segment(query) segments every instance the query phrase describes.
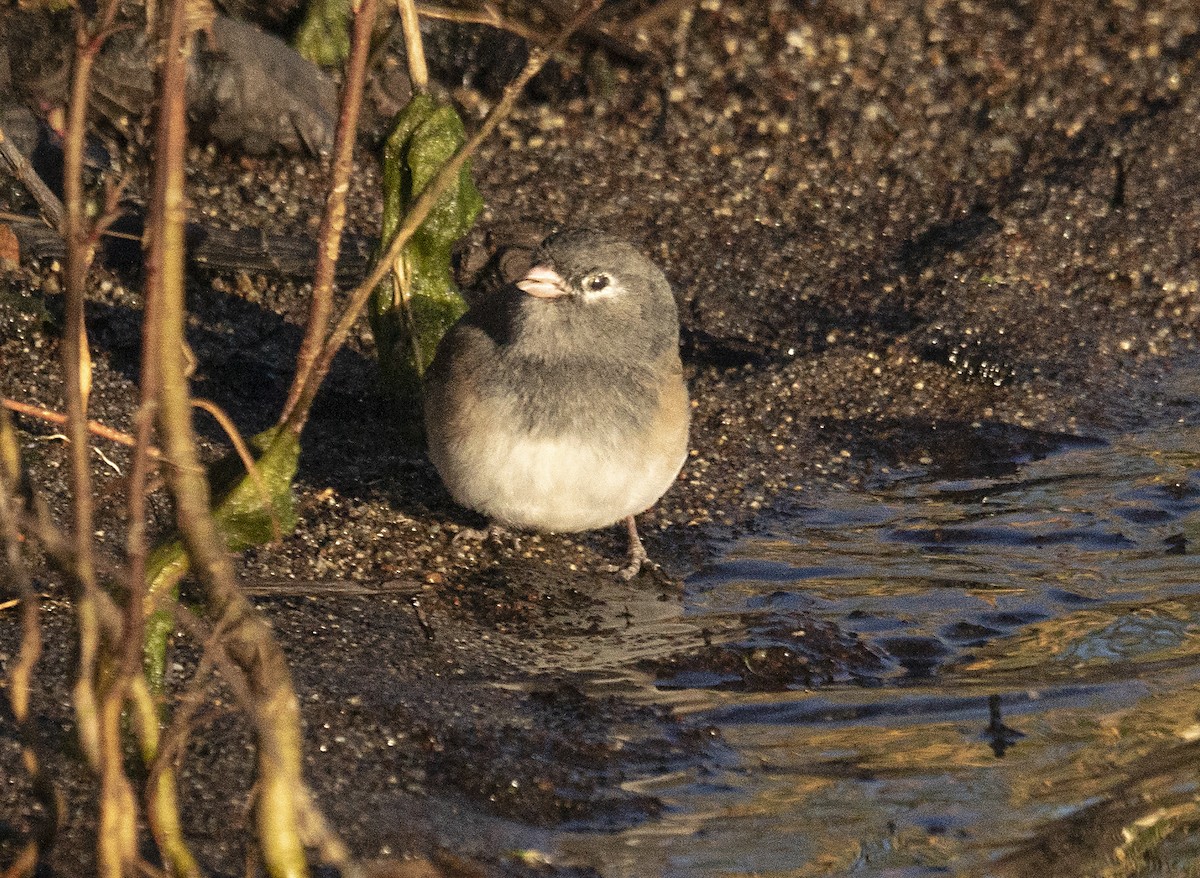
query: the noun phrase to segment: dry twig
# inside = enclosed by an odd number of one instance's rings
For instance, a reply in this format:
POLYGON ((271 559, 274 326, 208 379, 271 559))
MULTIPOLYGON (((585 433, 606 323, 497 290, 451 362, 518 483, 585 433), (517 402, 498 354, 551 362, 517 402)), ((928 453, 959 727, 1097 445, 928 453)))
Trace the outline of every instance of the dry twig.
POLYGON ((21 640, 17 659, 10 667, 7 683, 7 694, 21 742, 22 760, 36 798, 42 806, 43 814, 37 831, 23 847, 4 874, 5 878, 33 874, 40 858, 52 845, 65 814, 65 803, 44 768, 29 716, 31 687, 35 668, 42 651, 39 599, 23 561, 15 505, 20 504, 18 494, 21 478, 19 457, 10 416, 0 411, 0 543, 4 547, 0 560, 0 579, 16 585, 19 600, 5 605, 20 604, 21 640))
POLYGON ((211 512, 210 490, 198 457, 191 415, 191 401, 184 358, 184 156, 186 140, 186 112, 183 99, 186 71, 183 53, 184 0, 170 3, 168 34, 163 50, 161 103, 158 116, 152 208, 154 234, 149 253, 153 283, 147 294, 160 298, 155 314, 159 339, 157 421, 163 451, 174 464, 165 471, 175 502, 177 524, 193 570, 204 588, 208 613, 224 622, 223 651, 252 695, 247 711, 256 731, 258 800, 256 807, 258 841, 267 871, 274 876, 307 875, 306 842, 320 840, 308 838, 303 783, 299 705, 283 652, 262 617, 237 586, 230 558, 211 512))
POLYGON ((86 217, 83 187, 83 156, 92 70, 101 47, 109 34, 118 8, 118 0, 108 0, 91 26, 77 18, 75 51, 68 102, 67 135, 64 142, 64 207, 62 234, 66 244, 65 297, 65 337, 63 341, 63 366, 74 519, 72 536, 74 563, 68 572, 76 587, 75 607, 79 633, 77 672, 72 694, 81 748, 100 776, 99 823, 97 831, 97 869, 108 878, 121 878, 134 868, 138 859, 135 798, 123 765, 121 718, 124 701, 124 676, 119 673, 101 680, 100 597, 92 543, 94 528, 94 499, 92 493, 86 411, 91 385, 91 363, 84 314, 87 277, 94 253, 97 230, 112 220, 104 216, 93 226, 86 217))
MULTIPOLYGON (((46 408, 6 398, 0 398, 0 406, 20 414, 59 425, 66 425, 68 416, 46 408)), ((136 437, 124 432, 114 429, 94 420, 88 420, 87 431, 94 435, 128 447, 136 447, 137 443, 136 437)), ((149 456, 156 459, 160 457, 158 449, 151 446, 146 450, 149 456)))
MULTIPOLYGON (((162 227, 150 225, 154 232, 146 259, 146 291, 143 318, 139 405, 134 418, 136 434, 127 498, 127 518, 129 525, 126 542, 129 571, 119 678, 134 719, 133 725, 141 747, 143 763, 149 766, 158 765, 159 717, 142 664, 148 603, 147 582, 148 544, 146 530, 148 485, 153 461, 161 455, 151 444, 161 389, 160 361, 164 355, 161 329, 163 301, 159 288, 163 270, 162 252, 153 245, 162 227)), ((147 822, 160 854, 175 875, 197 878, 201 871, 184 838, 179 809, 174 767, 148 777, 144 790, 147 822)), ((182 82, 163 76, 160 93, 165 102, 183 100, 182 82)), ((148 27, 154 23, 153 9, 148 9, 148 27)), ((164 42, 173 47, 172 34, 167 33, 164 42)), ((174 193, 182 199, 182 191, 174 193)))
MULTIPOLYGON (((110 34, 118 8, 118 0, 107 0, 90 26, 77 18, 76 45, 68 106, 67 135, 64 144, 64 183, 65 209, 63 235, 67 246, 65 280, 66 316, 63 348, 67 433, 71 441, 70 455, 74 510, 73 543, 75 552, 76 610, 80 633, 78 673, 73 693, 81 743, 100 776, 99 826, 97 832, 97 870, 109 878, 121 878, 132 870, 138 860, 135 796, 124 770, 121 718, 125 700, 126 676, 119 672, 101 682, 99 604, 100 599, 93 551, 94 511, 87 432, 86 408, 91 386, 91 365, 84 314, 86 284, 99 229, 111 223, 111 216, 102 216, 94 226, 86 217, 83 186, 83 161, 92 70, 101 47, 110 34)), ((115 196, 108 203, 115 206, 115 196)))
POLYGON ((524 39, 532 45, 541 45, 546 39, 546 35, 504 16, 494 4, 485 0, 478 10, 470 10, 424 4, 418 4, 416 8, 419 15, 429 18, 469 24, 482 24, 513 33, 524 39))
POLYGON ((64 206, 55 194, 51 191, 28 161, 5 135, 2 127, 0 127, 0 156, 7 164, 12 172, 38 204, 46 223, 59 232, 64 234, 64 206))
POLYGON ((297 366, 280 421, 291 417, 318 358, 327 333, 332 306, 333 287, 336 266, 346 214, 346 199, 353 160, 367 62, 370 52, 370 39, 377 12, 377 0, 363 0, 354 17, 351 54, 347 62, 346 80, 342 90, 340 114, 336 132, 329 190, 318 236, 318 254, 305 333, 297 359, 297 366))
MULTIPOLYGON (((83 187, 83 156, 92 65, 102 43, 101 26, 89 34, 79 22, 68 109, 67 135, 64 144, 64 183, 65 209, 62 232, 67 245, 65 280, 65 337, 62 345, 67 434, 71 442, 70 457, 74 518, 73 536, 76 566, 73 577, 78 587, 76 610, 79 622, 79 648, 78 671, 73 697, 81 746, 92 767, 100 768, 99 702, 95 690, 99 645, 95 605, 96 582, 91 540, 94 530, 85 412, 90 384, 90 357, 87 348, 84 308, 87 275, 91 255, 85 241, 89 235, 85 211, 83 187)), ((106 5, 115 14, 115 2, 106 5)))
POLYGON ((410 80, 414 93, 423 93, 428 91, 429 76, 419 24, 418 11, 413 0, 396 0, 404 37, 410 80))
MULTIPOLYGON (((154 790, 164 773, 173 769, 173 762, 184 748, 195 716, 203 702, 209 680, 214 668, 221 667, 235 694, 249 713, 252 700, 243 676, 225 655, 221 641, 227 631, 227 621, 219 618, 210 631, 205 632, 203 623, 189 610, 173 599, 170 608, 177 624, 187 629, 201 645, 201 654, 197 667, 172 716, 170 725, 155 743, 155 754, 149 765, 148 789, 154 790)), ((154 728, 157 734, 157 720, 154 728)))

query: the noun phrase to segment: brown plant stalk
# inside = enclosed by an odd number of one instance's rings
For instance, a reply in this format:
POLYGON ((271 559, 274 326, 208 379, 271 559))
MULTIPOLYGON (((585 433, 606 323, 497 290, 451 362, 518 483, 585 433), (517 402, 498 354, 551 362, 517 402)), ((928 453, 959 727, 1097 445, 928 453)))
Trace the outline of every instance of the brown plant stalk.
MULTIPOLYGON (((140 401, 134 419, 136 435, 128 485, 126 555, 129 567, 126 605, 124 609, 123 640, 115 689, 123 695, 123 702, 132 707, 133 726, 140 745, 144 765, 157 765, 159 737, 158 712, 142 669, 142 656, 147 608, 146 566, 149 551, 146 532, 148 484, 154 461, 161 455, 151 444, 160 387, 159 361, 162 355, 160 281, 162 270, 161 261, 154 257, 162 252, 150 245, 145 262, 145 298, 139 383, 140 401)), ((180 816, 174 768, 149 776, 144 791, 147 822, 160 853, 175 875, 197 878, 201 871, 184 838, 180 816)), ((169 84, 163 81, 159 93, 165 95, 169 84)))
POLYGON ((416 6, 418 14, 423 17, 472 24, 482 24, 513 33, 534 45, 541 44, 546 38, 546 34, 537 32, 521 23, 503 16, 492 2, 484 2, 478 10, 459 9, 422 3, 416 6))
POLYGON ((90 764, 99 769, 99 709, 95 686, 99 641, 95 610, 96 582, 91 540, 94 529, 86 428, 86 399, 90 381, 84 311, 87 274, 90 262, 86 240, 89 234, 86 223, 82 174, 91 70, 99 47, 89 33, 79 23, 68 107, 67 137, 64 143, 64 184, 65 208, 62 233, 67 244, 65 283, 66 320, 62 347, 65 397, 74 511, 73 537, 76 560, 74 578, 77 584, 76 611, 80 630, 78 672, 73 697, 81 747, 90 764))
POLYGON ((203 703, 213 670, 219 666, 224 669, 232 687, 248 712, 250 705, 249 694, 240 671, 229 663, 222 646, 227 627, 224 621, 219 619, 208 632, 204 631, 203 623, 177 601, 169 599, 172 614, 178 624, 186 628, 201 645, 200 658, 197 667, 172 716, 170 724, 154 743, 154 759, 149 763, 149 788, 154 789, 159 777, 168 771, 185 746, 194 719, 203 703))
POLYGON ((200 878, 202 873, 184 838, 174 763, 165 763, 157 771, 160 743, 159 708, 145 675, 137 675, 130 680, 128 703, 143 762, 148 767, 149 773, 144 790, 147 820, 159 851, 164 861, 170 865, 172 873, 183 878, 200 878))
POLYGON ((93 552, 94 508, 88 452, 86 407, 91 384, 91 365, 84 314, 87 278, 93 256, 94 231, 86 216, 83 186, 83 158, 92 70, 97 56, 112 27, 118 7, 117 0, 108 0, 91 26, 78 18, 64 151, 64 184, 65 206, 63 234, 67 246, 65 281, 66 319, 62 350, 74 517, 73 529, 75 598, 79 635, 79 658, 73 697, 79 735, 84 754, 100 774, 99 824, 97 834, 97 869, 105 878, 120 878, 132 870, 137 860, 136 806, 132 788, 124 769, 120 726, 124 699, 117 675, 101 661, 101 642, 97 607, 99 590, 93 552))
POLYGON ((0 155, 13 174, 22 184, 38 204, 44 220, 52 228, 62 234, 64 227, 64 205, 44 182, 26 158, 6 136, 0 126, 0 155))
POLYGON ((21 478, 19 453, 10 416, 0 411, 0 543, 4 549, 0 561, 0 580, 15 584, 20 601, 21 639, 17 660, 10 667, 7 683, 7 694, 21 742, 22 761, 36 798, 43 808, 43 814, 36 831, 2 875, 6 878, 33 874, 39 861, 53 844, 65 813, 65 803, 45 769, 29 718, 30 698, 34 672, 42 651, 39 601, 21 554, 21 539, 14 507, 22 502, 18 495, 21 478))
POLYGON ((161 100, 158 117, 152 206, 154 235, 150 243, 150 258, 156 266, 154 295, 160 296, 156 331, 159 335, 157 420, 162 449, 171 465, 166 468, 167 481, 175 500, 177 523, 194 571, 204 589, 208 614, 228 626, 222 648, 244 679, 251 696, 250 715, 256 734, 258 769, 256 815, 259 845, 268 874, 276 878, 307 876, 306 840, 300 822, 304 805, 299 705, 285 658, 265 621, 236 585, 231 561, 211 513, 209 488, 197 451, 184 355, 184 154, 186 138, 186 112, 183 98, 186 79, 183 0, 173 0, 164 18, 169 22, 163 51, 161 100))
MULTIPOLYGON (((46 408, 6 398, 0 398, 0 407, 31 417, 59 425, 65 425, 68 421, 68 416, 46 408)), ((90 419, 87 423, 87 431, 96 436, 133 448, 137 445, 136 437, 90 419)), ((147 454, 153 458, 158 458, 159 452, 155 447, 148 447, 147 454)))
MULTIPOLYGON (((202 702, 206 683, 213 669, 218 669, 231 688, 237 701, 248 714, 253 716, 256 709, 254 694, 240 668, 236 666, 224 648, 225 633, 233 618, 221 617, 208 631, 202 620, 181 604, 174 602, 171 607, 176 622, 203 645, 199 664, 181 704, 164 738, 159 758, 151 768, 151 786, 168 771, 168 763, 184 747, 195 714, 202 702)), ((297 815, 306 843, 316 848, 323 861, 333 865, 347 878, 360 878, 360 869, 353 861, 347 848, 330 826, 305 785, 296 791, 297 815)))
POLYGON ((405 41, 406 56, 410 80, 414 93, 424 93, 428 91, 429 76, 420 28, 418 13, 414 0, 396 0, 397 7, 405 41))
MULTIPOLYGON (((178 812, 174 770, 167 768, 154 776, 147 794, 148 804, 147 814, 161 853, 177 877, 198 878, 200 871, 182 841, 182 830, 178 812)), ((44 501, 33 495, 28 509, 15 511, 16 532, 31 535, 59 570, 71 577, 77 564, 73 542, 56 527, 44 501)), ((139 673, 130 680, 128 702, 132 709, 133 727, 140 741, 144 761, 149 767, 154 763, 159 741, 159 709, 151 693, 145 676, 139 673)), ((102 641, 110 650, 124 641, 124 612, 106 590, 97 590, 97 614, 102 641)), ((38 837, 60 824, 66 807, 45 775, 34 786, 34 792, 43 803, 48 823, 38 837)), ((122 584, 129 581, 128 570, 103 564, 98 571, 104 580, 122 584)), ((19 860, 4 873, 3 878, 14 878, 25 873, 18 869, 19 860)), ((36 594, 32 600, 22 600, 23 606, 36 605, 36 594)), ((41 846, 41 854, 48 848, 48 842, 41 846)), ((138 869, 146 871, 144 863, 139 862, 138 869)), ((0 521, 5 520, 5 513, 0 509, 0 521)), ((28 857, 28 847, 22 856, 28 857)))
POLYGON ((281 423, 291 417, 320 352, 327 332, 332 306, 333 286, 346 213, 346 198, 351 173, 368 58, 370 54, 370 39, 377 13, 377 0, 362 0, 354 16, 351 50, 341 95, 341 107, 336 132, 328 195, 318 235, 318 254, 305 333, 297 359, 297 369, 280 419, 281 423))

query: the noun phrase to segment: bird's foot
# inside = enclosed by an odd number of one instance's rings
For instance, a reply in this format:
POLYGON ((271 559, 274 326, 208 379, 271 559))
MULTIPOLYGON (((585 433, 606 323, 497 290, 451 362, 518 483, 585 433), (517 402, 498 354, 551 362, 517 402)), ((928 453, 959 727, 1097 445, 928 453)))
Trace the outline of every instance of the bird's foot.
POLYGON ((625 520, 629 536, 629 547, 626 566, 610 565, 604 569, 608 572, 616 573, 619 578, 624 581, 629 581, 638 576, 644 568, 656 571, 661 571, 660 565, 650 559, 638 534, 634 517, 630 516, 625 520))
POLYGON ((662 573, 661 565, 645 556, 644 551, 640 556, 631 554, 627 563, 624 567, 612 563, 603 568, 604 572, 614 573, 623 581, 630 581, 638 576, 643 572, 647 570, 657 573, 662 573))

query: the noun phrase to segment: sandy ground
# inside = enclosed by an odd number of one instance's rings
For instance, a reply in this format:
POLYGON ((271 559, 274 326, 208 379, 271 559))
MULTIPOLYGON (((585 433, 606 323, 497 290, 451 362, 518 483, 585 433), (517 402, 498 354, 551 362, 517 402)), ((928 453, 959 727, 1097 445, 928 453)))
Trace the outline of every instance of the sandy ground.
MULTIPOLYGON (((878 472, 906 468, 966 474, 1055 447, 1063 434, 1088 435, 1172 415, 1156 381, 1194 352, 1200 301, 1200 90, 1196 70, 1200 17, 1187 1, 1133 4, 962 2, 702 2, 686 26, 668 19, 641 46, 666 60, 639 68, 613 63, 608 87, 524 104, 474 165, 488 207, 479 232, 516 221, 609 229, 643 244, 682 294, 685 359, 694 407, 692 453, 676 486, 640 522, 650 550, 670 574, 621 585, 600 570, 625 549, 618 532, 451 546, 454 531, 477 521, 451 503, 421 451, 404 445, 400 418, 381 401, 366 327, 339 359, 308 427, 296 490, 302 523, 284 542, 245 553, 238 564, 288 651, 304 706, 310 779, 352 847, 366 857, 445 848, 479 857, 488 873, 532 872, 504 854, 504 825, 613 827, 653 818, 659 803, 621 790, 623 780, 703 759, 715 743, 701 730, 657 710, 586 694, 579 675, 555 668, 553 644, 583 638, 647 595, 678 602, 678 582, 729 539, 829 490, 852 490, 878 472)), ((191 343, 199 358, 194 391, 223 405, 246 434, 270 425, 285 393, 304 312, 304 285, 276 277, 196 270, 190 275, 191 343)), ((189 173, 194 215, 214 224, 312 236, 323 194, 320 163, 289 158, 239 159, 196 146, 189 173)), ((240 871, 250 771, 249 737, 225 696, 195 731, 184 773, 188 830, 206 864, 222 874, 240 871)), ((58 409, 59 275, 43 262, 0 275, 0 393, 58 409)), ((70 608, 56 577, 44 574, 48 650, 35 705, 73 809, 51 865, 72 875, 90 861, 91 789, 67 738, 70 608)), ((98 271, 88 316, 97 366, 92 417, 126 428, 134 401, 140 302, 135 271, 98 271)), ((9 717, 0 716, 0 863, 29 814, 9 717)), ((22 419, 30 474, 63 515, 65 454, 46 426, 22 419)), ((364 150, 352 192, 352 230, 369 236, 378 220, 378 165, 364 150)), ((103 549, 121 551, 121 477, 97 455, 103 549)), ((878 660, 828 631, 829 674, 872 676, 878 660)), ((0 663, 16 655, 15 614, 0 612, 0 663)), ((820 685, 824 674, 780 668, 779 685, 820 685)), ((182 644, 173 658, 182 677, 196 657, 182 644)), ((718 662, 686 643, 679 661, 718 662)), ((4 200, 21 208, 21 194, 6 185, 4 200)), ((165 528, 170 510, 160 497, 155 512, 165 528)), ((124 471, 122 449, 102 449, 124 471)))

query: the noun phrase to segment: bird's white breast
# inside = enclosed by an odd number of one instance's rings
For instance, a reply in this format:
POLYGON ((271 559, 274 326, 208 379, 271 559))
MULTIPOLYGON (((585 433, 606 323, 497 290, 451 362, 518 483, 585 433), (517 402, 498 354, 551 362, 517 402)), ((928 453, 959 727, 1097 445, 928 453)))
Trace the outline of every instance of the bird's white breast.
POLYGON ((630 435, 619 437, 573 433, 546 436, 501 427, 513 418, 490 418, 478 411, 489 428, 458 431, 453 438, 431 434, 430 456, 455 500, 505 525, 544 531, 574 532, 607 526, 649 508, 662 496, 678 474, 686 457, 686 426, 673 441, 649 443, 649 436, 630 435))

